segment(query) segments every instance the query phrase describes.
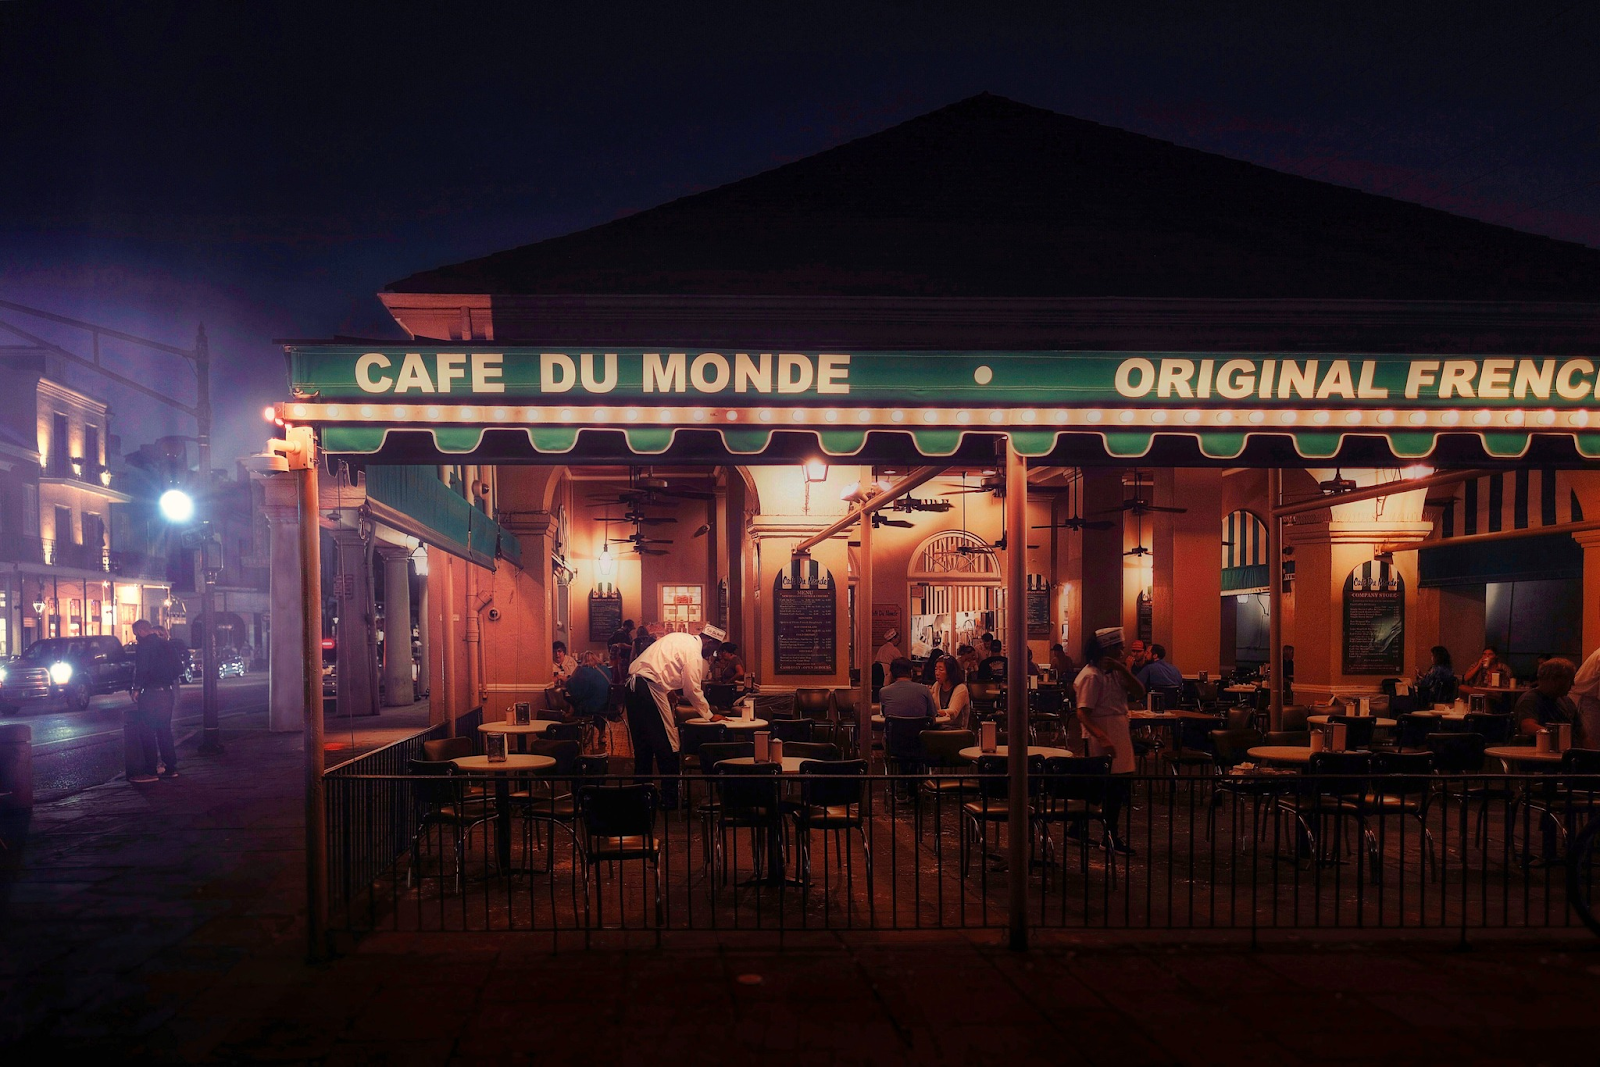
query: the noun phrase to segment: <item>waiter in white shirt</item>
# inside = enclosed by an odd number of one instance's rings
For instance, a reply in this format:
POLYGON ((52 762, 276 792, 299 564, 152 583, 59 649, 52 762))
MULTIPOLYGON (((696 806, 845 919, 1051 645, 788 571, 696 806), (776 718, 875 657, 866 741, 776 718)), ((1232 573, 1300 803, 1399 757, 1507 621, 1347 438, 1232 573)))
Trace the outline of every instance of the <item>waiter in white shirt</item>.
POLYGON ((1579 735, 1577 747, 1592 749, 1600 747, 1600 649, 1596 649, 1584 661, 1577 671, 1572 689, 1568 695, 1577 705, 1579 713, 1579 735))
POLYGON ((701 689, 709 668, 707 661, 726 639, 726 630, 708 624, 698 636, 683 632, 671 632, 654 641, 631 661, 628 672, 626 705, 629 729, 635 754, 635 780, 646 779, 658 763, 662 776, 661 791, 664 808, 676 809, 679 739, 672 697, 673 690, 681 690, 689 704, 703 715, 709 715, 709 707, 701 689))

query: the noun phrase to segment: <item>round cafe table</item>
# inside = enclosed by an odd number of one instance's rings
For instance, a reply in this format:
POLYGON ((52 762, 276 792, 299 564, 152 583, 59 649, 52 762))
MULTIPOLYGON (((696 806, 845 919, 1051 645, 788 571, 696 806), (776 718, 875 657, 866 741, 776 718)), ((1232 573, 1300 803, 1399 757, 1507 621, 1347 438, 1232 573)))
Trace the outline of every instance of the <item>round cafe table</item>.
POLYGON ((1558 751, 1539 752, 1536 745, 1518 746, 1491 746, 1484 749, 1484 755, 1496 758, 1508 764, 1514 763, 1541 764, 1560 764, 1564 754, 1558 751))
MULTIPOLYGON (((768 720, 757 718, 747 720, 736 717, 725 717, 719 724, 730 730, 754 730, 764 728, 769 725, 768 720)), ((716 720, 694 717, 679 721, 679 726, 688 725, 705 725, 714 724, 716 720)))
MULTIPOLYGON (((1377 728, 1394 728, 1397 724, 1397 719, 1375 716, 1350 716, 1354 718, 1370 719, 1377 728)), ((1312 725, 1319 726, 1327 725, 1330 720, 1331 716, 1326 714, 1307 716, 1307 722, 1312 725)))
POLYGON ((510 794, 511 776, 519 774, 537 774, 553 768, 556 761, 550 756, 526 754, 508 754, 505 760, 492 762, 484 755, 462 757, 452 760, 455 767, 465 773, 475 775, 492 775, 495 779, 496 805, 496 854, 502 872, 509 872, 511 843, 510 808, 510 794))
MULTIPOLYGON (((940 714, 935 717, 934 722, 936 726, 944 726, 949 724, 951 717, 947 714, 940 714)), ((874 726, 881 727, 885 724, 885 717, 880 713, 873 713, 871 716, 871 721, 874 726)))
POLYGON ((1281 746, 1275 745, 1253 747, 1248 750, 1248 755, 1253 759, 1264 762, 1303 765, 1308 764, 1313 750, 1308 746, 1281 746))
MULTIPOLYGON (((781 760, 781 773, 785 775, 795 775, 799 773, 801 764, 805 762, 816 762, 815 757, 783 756, 781 760)), ((753 757, 735 757, 723 761, 718 765, 725 764, 732 766, 755 766, 759 762, 753 757)))
POLYGON ((557 724, 557 720, 536 720, 523 724, 502 721, 481 723, 478 728, 481 733, 500 733, 515 737, 518 752, 525 750, 527 736, 540 736, 552 726, 557 724))
MULTIPOLYGON (((973 746, 961 749, 958 754, 960 758, 975 762, 982 756, 991 755, 1002 757, 1008 756, 1008 745, 998 745, 993 753, 983 753, 981 746, 973 746)), ((1027 752, 1029 756, 1041 756, 1047 758, 1054 758, 1058 757, 1069 758, 1075 755, 1070 751, 1062 748, 1035 746, 1028 746, 1027 752)))

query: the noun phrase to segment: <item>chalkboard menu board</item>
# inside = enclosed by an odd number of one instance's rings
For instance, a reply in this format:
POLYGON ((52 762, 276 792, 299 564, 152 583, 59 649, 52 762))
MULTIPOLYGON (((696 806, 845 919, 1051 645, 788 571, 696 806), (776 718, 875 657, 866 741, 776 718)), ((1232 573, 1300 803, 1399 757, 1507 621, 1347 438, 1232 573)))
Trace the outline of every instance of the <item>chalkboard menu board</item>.
POLYGON ((623 619, 623 598, 619 595, 606 596, 590 592, 588 601, 589 641, 593 644, 606 645, 611 637, 621 626, 623 619))
POLYGON ((1390 564, 1371 561, 1355 568, 1347 578, 1343 591, 1343 644, 1342 669, 1344 674, 1399 674, 1403 671, 1404 647, 1404 590, 1402 577, 1390 564))
POLYGON ((1153 642, 1153 597, 1148 593, 1141 593, 1138 597, 1136 605, 1136 620, 1137 638, 1147 643, 1153 642))
POLYGON ((1050 609, 1051 593, 1049 589, 1029 588, 1027 592, 1026 607, 1026 620, 1027 636, 1031 639, 1048 639, 1053 635, 1053 629, 1050 617, 1050 609))
POLYGON ((836 591, 831 573, 811 560, 797 560, 775 578, 773 590, 774 642, 774 666, 776 674, 809 675, 831 675, 836 673, 837 607, 836 591))

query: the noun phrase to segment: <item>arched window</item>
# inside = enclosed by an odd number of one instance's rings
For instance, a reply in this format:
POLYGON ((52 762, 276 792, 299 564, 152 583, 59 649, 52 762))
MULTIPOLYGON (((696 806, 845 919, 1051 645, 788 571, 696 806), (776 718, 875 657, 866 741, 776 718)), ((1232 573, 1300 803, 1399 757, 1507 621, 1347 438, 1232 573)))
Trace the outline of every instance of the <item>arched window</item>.
POLYGON ((1268 535, 1265 523, 1249 510, 1239 509, 1223 518, 1221 537, 1221 591, 1223 595, 1231 595, 1266 592, 1269 585, 1269 572, 1267 550, 1268 535))

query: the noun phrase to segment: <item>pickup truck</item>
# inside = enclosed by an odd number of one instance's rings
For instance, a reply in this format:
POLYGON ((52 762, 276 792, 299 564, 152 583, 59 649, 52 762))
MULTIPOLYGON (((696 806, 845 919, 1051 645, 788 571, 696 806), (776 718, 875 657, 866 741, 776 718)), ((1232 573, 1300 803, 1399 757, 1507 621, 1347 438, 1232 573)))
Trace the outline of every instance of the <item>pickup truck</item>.
POLYGON ((133 685, 134 657, 116 638, 109 636, 86 637, 45 639, 31 645, 19 656, 0 665, 0 708, 20 710, 41 709, 61 703, 68 709, 87 707, 93 695, 127 690, 133 685))

